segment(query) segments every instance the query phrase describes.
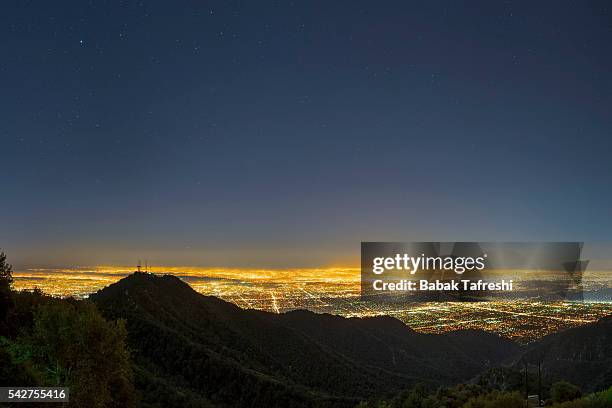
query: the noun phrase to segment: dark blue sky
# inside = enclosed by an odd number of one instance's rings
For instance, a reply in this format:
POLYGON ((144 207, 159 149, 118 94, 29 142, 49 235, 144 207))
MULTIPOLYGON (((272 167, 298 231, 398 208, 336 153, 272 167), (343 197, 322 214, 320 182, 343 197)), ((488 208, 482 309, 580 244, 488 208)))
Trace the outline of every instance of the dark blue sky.
POLYGON ((83 2, 4 2, 0 16, 1 159, 0 244, 18 267, 128 263, 144 257, 157 264, 252 266, 304 266, 357 263, 361 240, 609 240, 612 227, 612 17, 608 2, 383 2, 83 2))

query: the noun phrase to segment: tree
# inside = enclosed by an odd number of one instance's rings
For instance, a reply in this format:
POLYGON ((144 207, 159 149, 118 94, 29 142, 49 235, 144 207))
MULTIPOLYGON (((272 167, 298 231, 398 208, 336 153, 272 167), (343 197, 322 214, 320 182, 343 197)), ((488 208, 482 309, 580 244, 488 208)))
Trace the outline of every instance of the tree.
POLYGON ((552 385, 551 392, 552 402, 559 403, 567 401, 571 401, 575 399, 580 398, 582 394, 580 389, 575 385, 565 381, 556 382, 552 385))
POLYGON ((80 301, 59 300, 40 307, 35 315, 33 328, 29 340, 32 344, 34 359, 41 372, 45 374, 45 386, 70 386, 70 406, 98 408, 133 406, 135 402, 132 381, 132 372, 128 353, 125 343, 127 333, 123 321, 111 322, 105 320, 92 303, 80 301))
POLYGON ((7 317, 14 304, 11 289, 13 281, 12 274, 12 265, 8 264, 4 252, 0 252, 0 335, 6 331, 7 324, 7 317))
POLYGON ((467 408, 514 408, 523 406, 524 401, 518 392, 502 392, 494 390, 495 391, 472 398, 462 407, 467 408))
POLYGON ((5 285, 10 288, 13 282, 12 273, 12 266, 6 262, 7 257, 6 257, 5 253, 0 251, 0 285, 5 285))

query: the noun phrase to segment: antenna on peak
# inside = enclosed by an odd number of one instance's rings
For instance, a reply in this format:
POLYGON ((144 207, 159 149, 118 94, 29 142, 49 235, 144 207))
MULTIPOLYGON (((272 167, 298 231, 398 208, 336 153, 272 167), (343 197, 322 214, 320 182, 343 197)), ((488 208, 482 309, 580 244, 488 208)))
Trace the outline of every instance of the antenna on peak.
POLYGON ((148 267, 148 262, 149 261, 145 260, 145 272, 149 273, 147 272, 149 272, 148 267))
POLYGON ((137 266, 137 271, 140 272, 141 272, 141 261, 139 258, 137 266))

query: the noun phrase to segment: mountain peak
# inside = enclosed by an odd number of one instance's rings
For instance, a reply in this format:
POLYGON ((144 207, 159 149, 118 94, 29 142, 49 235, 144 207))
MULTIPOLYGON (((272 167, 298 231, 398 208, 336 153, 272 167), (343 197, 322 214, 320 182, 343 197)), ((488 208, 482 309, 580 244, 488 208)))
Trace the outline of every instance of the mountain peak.
MULTIPOLYGON (((246 310, 216 297, 201 295, 176 276, 134 273, 90 296, 92 300, 107 317, 125 319, 136 358, 151 377, 161 375, 166 379, 193 378, 192 372, 202 373, 198 378, 210 380, 218 377, 217 385, 224 387, 247 383, 252 386, 224 392, 226 396, 239 394, 246 399, 259 398, 264 389, 276 395, 298 395, 302 398, 344 398, 354 406, 355 396, 366 397, 372 393, 400 389, 411 383, 424 382, 437 385, 453 383, 476 375, 483 369, 501 361, 515 351, 508 341, 494 336, 478 339, 474 335, 467 341, 460 336, 454 337, 416 333, 400 321, 391 317, 350 318, 301 310, 278 314, 255 310, 246 310), (476 341, 481 347, 466 347, 476 341)), ((195 380, 182 386, 211 398, 206 384, 195 380)))
POLYGON ((135 272, 120 280, 98 291, 90 296, 90 299, 97 303, 129 304, 133 307, 138 306, 156 307, 168 303, 183 303, 186 305, 195 302, 200 295, 178 277, 171 275, 160 275, 143 272, 135 272))
POLYGON ((164 289, 187 290, 195 292, 193 289, 179 278, 173 275, 166 274, 162 275, 144 272, 135 272, 98 291, 95 295, 101 294, 105 292, 120 290, 141 289, 164 289))

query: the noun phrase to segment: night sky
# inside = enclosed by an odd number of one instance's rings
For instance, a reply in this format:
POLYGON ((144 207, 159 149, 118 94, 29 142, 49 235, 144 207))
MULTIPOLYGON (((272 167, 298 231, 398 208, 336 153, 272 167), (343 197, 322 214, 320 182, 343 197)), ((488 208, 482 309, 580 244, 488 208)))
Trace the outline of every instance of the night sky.
POLYGON ((342 2, 37 2, 13 1, 2 3, 0 15, 0 154, 0 245, 16 267, 132 264, 145 257, 153 264, 260 267, 358 265, 359 241, 462 240, 610 240, 612 228, 612 18, 609 2, 342 2))

